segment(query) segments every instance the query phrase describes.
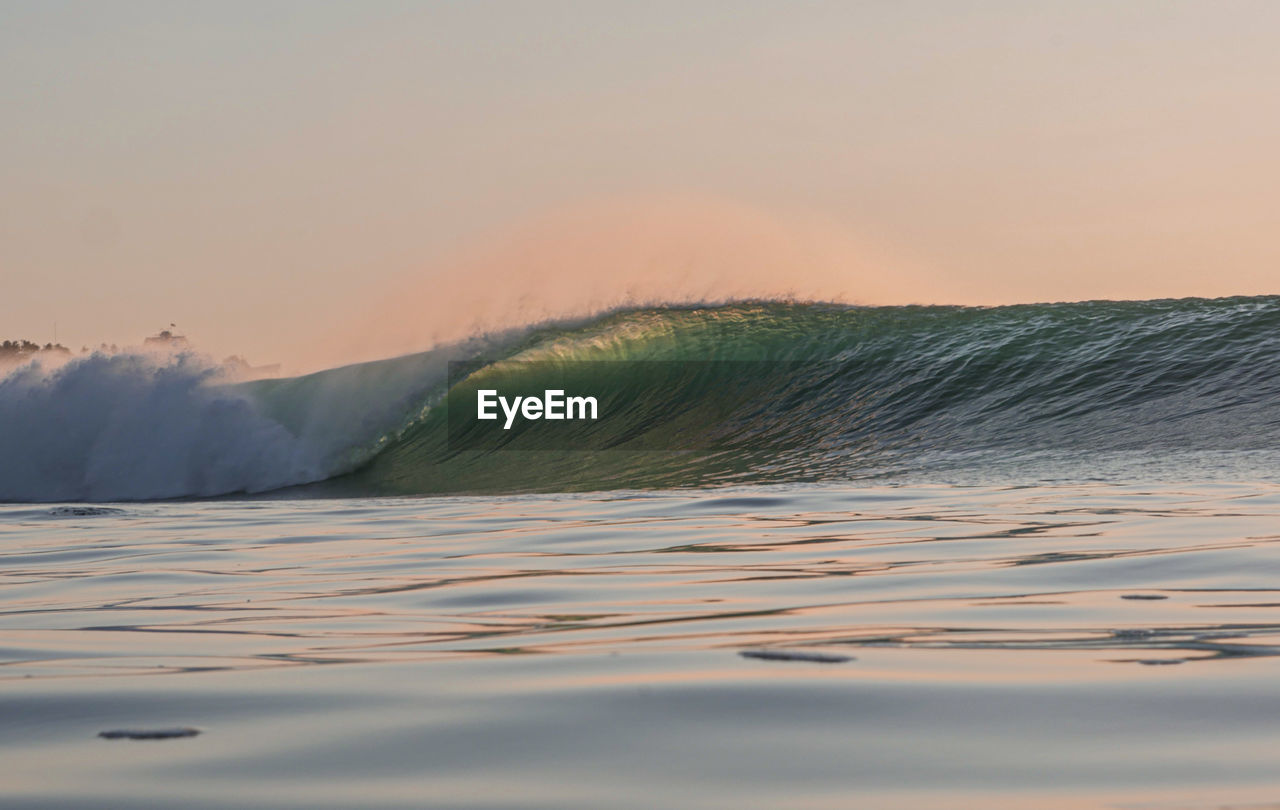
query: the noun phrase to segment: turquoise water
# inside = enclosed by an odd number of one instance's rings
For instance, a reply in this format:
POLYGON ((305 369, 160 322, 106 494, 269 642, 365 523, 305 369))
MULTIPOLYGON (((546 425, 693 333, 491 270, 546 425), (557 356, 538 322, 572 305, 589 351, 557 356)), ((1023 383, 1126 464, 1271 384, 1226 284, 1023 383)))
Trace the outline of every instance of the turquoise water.
POLYGON ((18 808, 184 807, 345 808, 1115 807, 1202 808, 1270 806, 1279 800, 1280 552, 1280 487, 1267 483, 1165 483, 1014 486, 776 485, 707 490, 351 499, 264 499, 0 507, 0 753, 3 806, 18 808), (101 731, 198 728, 199 736, 143 741, 99 738, 101 731), (784 661, 745 657, 743 651, 780 652, 784 661))

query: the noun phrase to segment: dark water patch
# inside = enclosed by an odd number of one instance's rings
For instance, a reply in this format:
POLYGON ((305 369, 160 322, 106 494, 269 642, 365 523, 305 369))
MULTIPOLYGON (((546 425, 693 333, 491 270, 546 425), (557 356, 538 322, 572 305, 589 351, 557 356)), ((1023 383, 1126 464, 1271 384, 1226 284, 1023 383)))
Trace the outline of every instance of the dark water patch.
POLYGON ((0 522, 11 522, 69 519, 69 518, 118 516, 131 514, 127 509, 84 505, 74 505, 49 508, 31 508, 15 505, 6 505, 0 498, 0 522))
POLYGON ((761 650, 745 650, 739 651, 739 655, 745 658, 774 661, 824 663, 824 664, 849 662, 855 660, 850 656, 817 652, 775 649, 763 649, 761 650))
POLYGON ((98 737, 110 740, 161 740, 196 737, 200 734, 201 730, 191 727, 174 727, 170 728, 148 729, 117 729, 98 732, 98 737))
POLYGON ((694 504, 698 510, 713 511, 718 511, 722 510, 731 512, 773 508, 787 506, 790 502, 787 498, 758 496, 756 497, 715 497, 697 500, 694 504))
POLYGON ((48 515, 52 517, 84 517, 118 515, 127 514, 126 510, 118 508, 90 506, 64 506, 48 509, 48 515))

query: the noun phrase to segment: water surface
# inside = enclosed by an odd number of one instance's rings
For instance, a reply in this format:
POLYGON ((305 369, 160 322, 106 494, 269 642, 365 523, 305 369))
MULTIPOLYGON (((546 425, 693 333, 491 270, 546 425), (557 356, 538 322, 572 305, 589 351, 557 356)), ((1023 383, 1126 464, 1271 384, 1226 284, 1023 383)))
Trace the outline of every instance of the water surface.
POLYGON ((760 486, 718 490, 474 497, 188 501, 143 504, 0 506, 0 757, 5 807, 536 808, 763 807, 1248 807, 1280 802, 1280 591, 1280 487, 1269 483, 1019 486, 760 486), (103 730, 199 728, 199 736, 145 741, 100 739, 103 730), (841 662, 744 657, 743 650, 849 658, 841 662))

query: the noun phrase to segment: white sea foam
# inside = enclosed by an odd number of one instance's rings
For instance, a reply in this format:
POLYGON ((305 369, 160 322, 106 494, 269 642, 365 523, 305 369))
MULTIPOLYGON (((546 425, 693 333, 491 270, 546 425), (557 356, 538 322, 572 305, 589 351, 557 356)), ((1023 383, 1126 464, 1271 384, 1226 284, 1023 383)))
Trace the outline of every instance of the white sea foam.
POLYGON ((33 362, 0 378, 0 493, 0 499, 13 501, 124 500, 261 491, 325 477, 326 449, 266 416, 243 389, 218 384, 219 367, 193 354, 157 355, 125 353, 112 355, 94 354, 53 368, 33 362))

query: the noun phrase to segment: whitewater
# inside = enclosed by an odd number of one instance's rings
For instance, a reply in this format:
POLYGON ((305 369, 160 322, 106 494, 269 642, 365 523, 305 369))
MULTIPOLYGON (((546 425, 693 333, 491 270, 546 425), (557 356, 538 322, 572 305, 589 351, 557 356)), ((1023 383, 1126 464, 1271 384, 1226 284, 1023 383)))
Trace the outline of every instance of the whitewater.
POLYGON ((1275 685, 1280 674, 1280 296, 976 307, 866 307, 775 300, 627 308, 475 338, 417 353, 287 378, 241 381, 197 354, 98 354, 9 370, 0 384, 0 806, 25 810, 100 808, 458 809, 1001 808, 1212 810, 1273 807, 1279 795, 1275 685), (491 422, 496 439, 455 422, 489 388, 509 394, 561 389, 599 396, 598 420, 491 422))

